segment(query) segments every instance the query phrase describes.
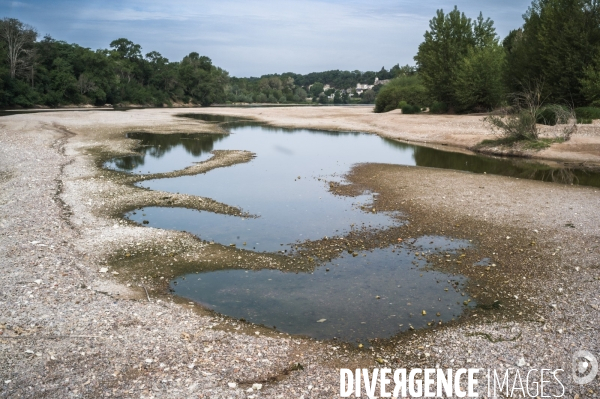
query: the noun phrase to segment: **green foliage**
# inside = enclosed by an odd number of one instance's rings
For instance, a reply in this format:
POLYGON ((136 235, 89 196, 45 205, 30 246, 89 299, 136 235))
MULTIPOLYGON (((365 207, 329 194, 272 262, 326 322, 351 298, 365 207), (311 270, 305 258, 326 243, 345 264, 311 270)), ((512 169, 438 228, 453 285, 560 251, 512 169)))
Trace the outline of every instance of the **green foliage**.
POLYGON ((511 147, 517 145, 522 149, 527 150, 533 150, 537 151, 548 148, 555 143, 560 143, 564 142, 564 139, 560 137, 552 138, 541 138, 523 141, 519 140, 514 137, 502 137, 504 138, 489 140, 484 140, 475 147, 479 148, 488 147, 502 146, 511 147))
POLYGON ((593 120, 596 119, 600 119, 600 108, 594 107, 578 107, 580 108, 575 108, 575 114, 577 118, 593 120))
POLYGON ((536 140, 537 138, 536 117, 526 110, 520 110, 504 117, 493 115, 486 117, 486 121, 504 137, 514 141, 527 140, 536 140))
POLYGON ((374 111, 378 113, 390 111, 408 104, 418 105, 420 107, 429 105, 429 98, 425 88, 417 75, 410 75, 408 76, 401 76, 392 80, 386 85, 382 87, 376 98, 374 111), (401 106, 399 102, 406 102, 401 106))
POLYGON ((317 101, 319 104, 325 104, 329 103, 329 99, 327 97, 324 93, 320 93, 318 96, 317 101))
POLYGON ((600 85, 597 60, 600 52, 600 3, 594 0, 534 0, 524 17, 525 21, 522 29, 510 33, 503 44, 507 52, 507 62, 506 79, 510 90, 517 90, 522 83, 534 80, 545 81, 542 96, 551 102, 559 103, 567 101, 576 105, 584 105, 600 98, 600 85))
MULTIPOLYGON (((229 78, 227 72, 213 65, 210 59, 192 52, 180 62, 171 62, 154 50, 143 57, 141 46, 122 37, 110 43, 110 49, 93 51, 78 45, 55 40, 48 36, 37 42, 31 42, 26 58, 20 58, 14 77, 11 77, 9 61, 6 53, 7 39, 0 34, 0 106, 17 106, 29 107, 39 104, 53 106, 84 103, 97 105, 112 104, 135 104, 161 106, 179 102, 207 105, 226 101, 224 88, 229 78)), ((30 28, 17 21, 24 30, 30 28)))
POLYGON ((317 97, 323 92, 324 84, 319 82, 314 82, 316 83, 312 84, 309 90, 313 97, 317 97))
POLYGON ((374 90, 370 89, 368 90, 367 90, 362 94, 362 98, 361 102, 365 104, 371 104, 375 102, 376 98, 376 94, 374 90))
POLYGON ((435 103, 434 101, 430 108, 430 113, 437 114, 443 114, 448 112, 448 107, 446 103, 437 101, 435 103))
POLYGON ((465 57, 460 60, 456 66, 455 77, 453 84, 455 100, 458 111, 489 111, 500 105, 504 99, 505 93, 503 78, 505 55, 504 49, 495 41, 491 41, 488 45, 479 47, 470 47, 465 57))
POLYGON ((505 111, 504 115, 500 114, 487 116, 484 121, 488 123, 493 131, 499 133, 503 140, 510 142, 525 141, 539 141, 537 124, 540 120, 545 123, 551 125, 561 125, 559 129, 554 130, 555 136, 563 141, 567 141, 576 130, 575 116, 574 112, 566 107, 554 104, 550 105, 543 105, 541 94, 544 86, 538 83, 533 85, 524 86, 521 92, 513 93, 514 107, 505 111))
POLYGON ((569 110, 565 106, 557 105, 548 105, 543 107, 537 112, 536 121, 538 124, 542 124, 552 126, 556 126, 559 122, 563 124, 568 122, 569 110))
POLYGON ((586 66, 583 71, 583 75, 579 81, 581 85, 581 92, 586 101, 593 104, 595 103, 600 105, 600 52, 591 63, 592 64, 586 66))
MULTIPOLYGON (((225 88, 227 100, 233 102, 252 102, 262 92, 267 99, 271 93, 277 100, 285 95, 287 103, 306 103, 308 96, 315 102, 326 103, 324 99, 319 100, 319 96, 324 90, 325 84, 331 87, 324 93, 328 95, 334 94, 333 103, 338 104, 345 104, 355 102, 371 103, 375 100, 370 92, 365 99, 364 95, 351 98, 350 94, 358 83, 374 84, 376 77, 382 80, 392 79, 399 76, 413 76, 416 72, 415 67, 394 65, 389 71, 382 67, 380 71, 344 71, 336 70, 310 73, 305 75, 288 72, 281 74, 274 74, 264 75, 259 78, 254 77, 248 78, 231 78, 225 88)), ((384 86, 378 85, 372 89, 376 96, 378 92, 384 86)))
POLYGON ((423 83, 434 100, 446 103, 451 108, 463 108, 482 101, 488 104, 495 102, 497 90, 497 79, 488 79, 493 73, 488 73, 485 69, 489 62, 498 58, 498 51, 483 51, 487 46, 496 47, 498 41, 492 21, 488 18, 484 20, 481 14, 474 22, 468 18, 455 7, 450 13, 446 14, 442 10, 438 10, 435 17, 431 20, 429 25, 430 29, 424 34, 425 40, 420 45, 415 59, 423 83), (466 77, 470 71, 476 73, 477 81, 473 84, 468 84, 466 77), (457 88, 461 90, 457 96, 457 88), (457 75, 462 79, 457 81, 457 75), (482 51, 473 51, 478 48, 482 51))
POLYGON ((421 112, 421 107, 415 105, 411 105, 410 104, 403 106, 401 109, 403 114, 416 114, 421 112))

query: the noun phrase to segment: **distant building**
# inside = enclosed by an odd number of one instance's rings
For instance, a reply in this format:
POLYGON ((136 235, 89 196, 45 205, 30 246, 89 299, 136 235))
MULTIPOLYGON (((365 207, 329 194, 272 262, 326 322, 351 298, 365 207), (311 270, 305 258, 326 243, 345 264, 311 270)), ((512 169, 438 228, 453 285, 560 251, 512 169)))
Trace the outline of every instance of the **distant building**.
POLYGON ((377 76, 373 85, 357 83, 356 89, 356 94, 360 95, 364 91, 368 90, 373 89, 374 86, 379 85, 383 85, 388 84, 390 80, 389 79, 385 80, 380 80, 377 76))
POLYGON ((358 94, 359 95, 363 93, 363 91, 369 90, 373 88, 375 86, 366 84, 357 83, 356 88, 356 94, 358 94))

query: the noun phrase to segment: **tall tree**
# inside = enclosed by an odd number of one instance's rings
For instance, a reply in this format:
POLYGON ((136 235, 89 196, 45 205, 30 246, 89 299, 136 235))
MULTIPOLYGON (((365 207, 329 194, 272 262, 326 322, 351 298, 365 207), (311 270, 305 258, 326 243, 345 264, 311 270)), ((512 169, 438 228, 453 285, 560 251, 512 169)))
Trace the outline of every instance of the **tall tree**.
POLYGON ((534 0, 524 16, 524 24, 521 30, 510 33, 503 43, 507 51, 508 69, 508 84, 517 91, 524 84, 531 81, 544 81, 544 91, 542 94, 548 101, 568 103, 578 105, 587 103, 582 84, 587 69, 594 64, 594 60, 600 53, 600 3, 596 0, 534 0))
POLYGON ((31 67, 31 63, 33 50, 33 45, 37 37, 37 32, 33 27, 29 26, 14 18, 4 18, 0 23, 0 36, 4 41, 7 47, 7 53, 9 64, 10 77, 14 79, 18 70, 31 67))
POLYGON ((197 52, 192 52, 183 59, 179 67, 179 80, 186 94, 190 96, 194 101, 206 106, 216 102, 221 102, 225 101, 225 96, 224 87, 228 80, 228 75, 226 71, 212 65, 211 59, 205 56, 200 56, 197 52))
POLYGON ((458 10, 456 5, 453 10, 446 15, 443 10, 438 10, 435 17, 430 21, 429 30, 425 32, 424 42, 420 44, 417 55, 414 57, 423 83, 435 100, 447 103, 451 107, 456 107, 460 103, 456 96, 454 83, 456 79, 457 69, 462 60, 468 55, 470 50, 476 48, 483 48, 497 41, 493 21, 486 19, 480 14, 474 22, 458 10))

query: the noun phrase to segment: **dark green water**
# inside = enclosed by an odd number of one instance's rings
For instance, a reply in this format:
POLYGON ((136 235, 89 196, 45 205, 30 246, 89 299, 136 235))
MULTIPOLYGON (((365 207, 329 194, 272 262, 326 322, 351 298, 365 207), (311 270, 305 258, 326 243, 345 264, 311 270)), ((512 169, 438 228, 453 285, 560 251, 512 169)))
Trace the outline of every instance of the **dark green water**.
POLYGON ((416 252, 439 253, 444 248, 444 253, 454 253, 460 248, 466 248, 469 243, 438 237, 427 237, 421 240, 423 245, 393 247, 360 252, 356 258, 348 254, 316 269, 313 273, 286 273, 276 270, 247 271, 235 270, 186 275, 176 279, 171 285, 177 294, 197 301, 218 312, 247 320, 293 334, 307 335, 319 339, 330 339, 334 337, 350 342, 364 342, 367 338, 390 337, 402 331, 425 327, 460 316, 464 307, 463 302, 470 297, 461 295, 466 279, 461 276, 451 276, 435 271, 425 271, 426 261, 416 256, 416 252))

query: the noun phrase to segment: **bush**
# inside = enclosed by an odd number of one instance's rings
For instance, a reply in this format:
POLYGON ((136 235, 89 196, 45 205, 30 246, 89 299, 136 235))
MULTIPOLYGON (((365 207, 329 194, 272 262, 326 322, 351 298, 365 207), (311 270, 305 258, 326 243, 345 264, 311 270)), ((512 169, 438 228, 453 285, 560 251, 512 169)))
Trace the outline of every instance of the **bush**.
POLYGON ((577 118, 577 123, 580 124, 592 124, 592 119, 581 118, 577 118))
POLYGON ((405 101, 403 100, 399 102, 397 106, 398 109, 402 109, 404 107, 408 105, 409 104, 405 101))
POLYGON ((401 108, 403 114, 414 114, 419 113, 421 112, 421 108, 418 106, 408 104, 410 105, 406 105, 401 108))
POLYGON ((448 112, 448 107, 446 103, 442 102, 435 102, 431 105, 430 109, 430 113, 439 114, 443 114, 448 112))
POLYGON ((536 116, 536 123, 545 125, 554 126, 558 123, 567 123, 570 113, 568 109, 564 106, 556 105, 549 105, 541 108, 538 112, 536 116))
POLYGON ((410 76, 402 76, 394 79, 384 86, 382 86, 376 98, 374 111, 378 113, 391 111, 397 108, 402 108, 399 103, 403 101, 407 104, 414 104, 424 106, 429 104, 429 96, 417 75, 410 76))
POLYGON ((580 119, 600 119, 600 108, 594 107, 581 107, 575 109, 575 113, 577 118, 580 119))
POLYGON ((504 114, 490 115, 483 119, 490 125, 492 130, 498 133, 503 137, 502 141, 505 143, 521 141, 526 141, 539 142, 539 133, 537 125, 539 118, 548 124, 549 119, 554 119, 554 125, 560 125, 560 129, 555 130, 555 140, 568 141, 573 133, 577 130, 574 112, 566 107, 554 104, 545 106, 540 102, 541 92, 541 85, 538 81, 527 86, 523 86, 523 91, 513 94, 514 107, 504 110, 504 114))

